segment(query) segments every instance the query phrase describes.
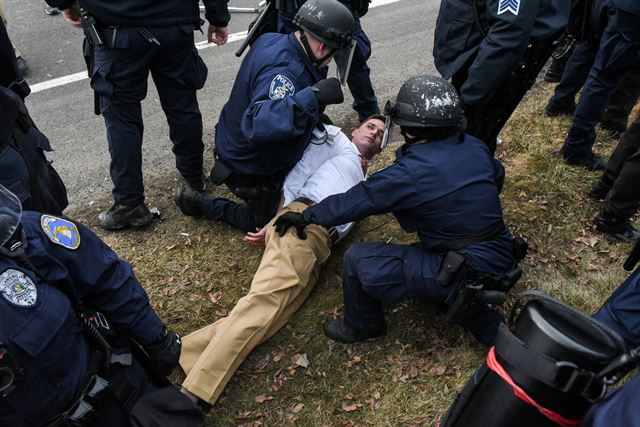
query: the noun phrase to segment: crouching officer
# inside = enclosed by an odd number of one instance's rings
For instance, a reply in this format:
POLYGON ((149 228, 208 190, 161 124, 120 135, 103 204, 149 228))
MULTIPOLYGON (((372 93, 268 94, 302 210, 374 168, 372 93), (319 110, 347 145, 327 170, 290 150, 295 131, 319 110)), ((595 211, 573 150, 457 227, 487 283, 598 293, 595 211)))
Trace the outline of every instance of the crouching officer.
POLYGON ((448 305, 447 318, 467 325, 478 341, 491 343, 503 316, 488 307, 485 302, 502 303, 507 291, 519 277, 517 262, 522 255, 515 256, 511 236, 503 221, 499 195, 504 179, 504 170, 499 161, 493 159, 483 142, 463 133, 463 118, 455 88, 442 78, 429 76, 417 76, 406 81, 401 88, 395 102, 388 102, 385 108, 387 119, 387 141, 391 127, 391 121, 399 126, 406 143, 397 150, 395 163, 344 193, 329 197, 301 213, 286 213, 276 220, 275 225, 282 236, 290 226, 296 227, 299 236, 304 237, 304 227, 311 223, 329 226, 359 220, 370 215, 392 212, 405 232, 417 232, 421 244, 412 246, 380 243, 354 244, 345 254, 343 274, 345 318, 327 321, 324 330, 328 337, 341 342, 355 342, 379 337, 386 333, 382 302, 397 302, 412 298, 423 298, 448 305))
POLYGON ((348 76, 349 59, 353 53, 352 35, 354 30, 354 20, 350 10, 336 0, 309 0, 299 10, 294 20, 299 30, 289 35, 273 33, 264 34, 257 39, 244 59, 237 76, 229 99, 222 111, 216 129, 216 161, 210 177, 216 186, 224 183, 237 196, 247 203, 243 205, 220 197, 203 205, 202 196, 188 188, 179 189, 176 195, 176 203, 184 214, 224 221, 246 232, 253 232, 267 223, 276 213, 280 199, 280 192, 284 178, 301 157, 310 140, 314 127, 319 126, 321 112, 326 105, 341 103, 344 97, 337 78, 326 79, 327 67, 332 58, 336 58, 339 76, 348 76))
POLYGON ((160 388, 169 385, 157 371, 167 375, 178 363, 181 345, 179 336, 166 329, 150 305, 145 292, 135 277, 129 264, 120 260, 113 251, 85 227, 65 218, 31 212, 22 212, 18 198, 0 185, 0 337, 0 426, 129 425, 129 417, 140 425, 148 425, 150 398, 175 389, 168 407, 182 406, 187 410, 197 409, 183 401, 177 402, 182 394, 174 388, 160 388), (146 353, 131 343, 130 339, 140 344, 146 353))
MULTIPOLYGON (((353 14, 355 21, 355 29, 353 36, 356 45, 351 66, 346 82, 354 98, 353 109, 358 113, 359 121, 362 122, 373 114, 380 114, 376 96, 373 88, 370 76, 370 69, 367 62, 371 54, 371 42, 361 26, 360 18, 364 16, 368 11, 370 0, 340 0, 353 14)), ((293 21, 294 14, 305 0, 273 0, 278 11, 277 18, 277 31, 286 34, 296 31, 293 21)))

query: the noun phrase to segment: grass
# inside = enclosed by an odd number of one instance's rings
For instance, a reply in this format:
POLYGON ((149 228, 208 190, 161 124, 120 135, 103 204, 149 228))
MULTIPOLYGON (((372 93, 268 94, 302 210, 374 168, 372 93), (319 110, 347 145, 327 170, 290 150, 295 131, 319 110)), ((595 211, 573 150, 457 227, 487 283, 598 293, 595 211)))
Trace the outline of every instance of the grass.
MULTIPOLYGON (((209 425, 407 425, 435 425, 473 371, 478 367, 487 351, 458 326, 445 325, 440 313, 424 303, 411 302, 389 307, 387 318, 389 329, 384 340, 356 345, 338 345, 325 338, 321 329, 322 322, 341 307, 341 261, 345 248, 358 241, 414 242, 416 237, 402 232, 396 222, 385 216, 366 219, 356 226, 348 240, 335 249, 309 299, 287 326, 249 356, 208 416, 209 425), (304 353, 311 364, 305 369, 294 362, 304 353)), ((631 246, 614 242, 592 231, 590 221, 600 207, 583 194, 599 174, 568 166, 550 154, 559 148, 571 122, 568 118, 546 118, 541 111, 553 88, 540 82, 530 92, 503 131, 498 154, 508 172, 502 199, 506 220, 514 234, 522 235, 532 245, 524 264, 525 274, 510 297, 530 288, 541 289, 585 312, 594 312, 625 277, 621 265, 631 246)), ((175 174, 146 182, 150 205, 161 207, 163 218, 145 230, 120 233, 99 233, 124 259, 131 261, 154 306, 167 325, 184 335, 225 315, 246 291, 262 254, 242 241, 242 234, 225 225, 182 216, 172 202, 173 189, 180 183, 175 174)), ((87 208, 79 208, 68 214, 97 230, 95 213, 111 203, 107 198, 87 208)), ((605 132, 599 132, 600 142, 595 150, 607 156, 615 145, 605 132)), ((374 170, 392 162, 393 148, 373 164, 374 170)), ((347 130, 353 123, 337 122, 347 130)))

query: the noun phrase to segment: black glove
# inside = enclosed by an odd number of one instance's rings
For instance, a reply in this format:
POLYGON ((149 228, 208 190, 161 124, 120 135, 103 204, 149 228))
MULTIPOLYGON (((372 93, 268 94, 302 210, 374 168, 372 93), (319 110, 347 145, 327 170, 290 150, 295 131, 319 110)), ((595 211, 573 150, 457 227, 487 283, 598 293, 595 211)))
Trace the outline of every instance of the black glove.
POLYGON ((172 331, 165 328, 158 338, 143 347, 152 362, 163 375, 169 375, 172 371, 178 365, 181 351, 181 339, 179 335, 172 331))
POLYGON ((344 96, 341 87, 340 81, 336 77, 331 77, 320 81, 313 85, 312 89, 316 96, 318 101, 322 105, 339 104, 344 101, 344 96))
POLYGON ((303 213, 289 211, 283 214, 277 218, 274 224, 276 231, 281 237, 285 235, 288 229, 293 226, 295 227, 298 237, 303 240, 307 238, 305 231, 304 232, 305 227, 311 223, 310 221, 304 219, 303 213))

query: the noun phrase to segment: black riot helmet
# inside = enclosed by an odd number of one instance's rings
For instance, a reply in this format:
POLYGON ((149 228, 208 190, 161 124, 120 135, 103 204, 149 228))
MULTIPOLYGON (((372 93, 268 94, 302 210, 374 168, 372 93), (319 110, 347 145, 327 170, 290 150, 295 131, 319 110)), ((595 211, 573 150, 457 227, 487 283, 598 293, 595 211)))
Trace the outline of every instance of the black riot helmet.
POLYGON ((316 66, 322 63, 333 54, 337 67, 338 77, 342 84, 345 84, 349 71, 356 43, 352 36, 355 30, 355 20, 351 11, 344 5, 336 0, 307 0, 300 8, 293 19, 293 23, 300 28, 302 42, 307 53, 316 66), (311 49, 306 38, 305 32, 324 43, 331 48, 331 53, 322 58, 316 58, 311 49))
POLYGON ((459 128, 464 133, 465 122, 458 95, 452 84, 440 77, 425 75, 419 75, 409 79, 401 86, 395 101, 387 101, 384 110, 384 114, 387 118, 387 124, 383 141, 383 147, 389 142, 392 124, 415 129, 436 128, 459 128))

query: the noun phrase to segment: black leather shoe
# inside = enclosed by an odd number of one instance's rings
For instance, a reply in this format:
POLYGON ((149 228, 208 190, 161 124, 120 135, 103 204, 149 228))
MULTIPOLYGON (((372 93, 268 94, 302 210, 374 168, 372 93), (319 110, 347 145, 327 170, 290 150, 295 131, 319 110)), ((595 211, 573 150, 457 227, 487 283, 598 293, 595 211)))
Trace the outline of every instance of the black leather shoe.
POLYGON ((331 319, 325 322, 324 327, 324 331, 325 335, 335 341, 343 343, 351 343, 365 341, 373 341, 382 338, 386 332, 385 328, 377 331, 357 330, 347 324, 342 317, 338 319, 331 319))
POLYGON ((605 130, 606 131, 611 134, 611 136, 615 139, 620 139, 622 135, 627 131, 626 127, 621 126, 618 124, 611 122, 606 121, 602 121, 600 124, 601 129, 605 130))
POLYGON ((605 170, 607 165, 607 161, 600 157, 592 153, 586 156, 568 156, 563 153, 563 157, 565 162, 570 165, 583 167, 591 171, 605 170))
POLYGON ((190 216, 197 217, 202 216, 202 204, 203 196, 201 192, 198 192, 189 187, 184 186, 177 189, 175 195, 175 202, 183 214, 190 216))
POLYGON ((198 177, 192 177, 186 178, 185 176, 185 180, 190 188, 195 191, 201 193, 205 191, 206 189, 206 181, 204 175, 202 175, 198 177))
POLYGON ((602 180, 597 180, 592 186, 586 193, 589 197, 595 200, 600 201, 605 199, 608 193, 611 188, 610 186, 602 182, 602 180))
POLYGON ((50 6, 49 5, 45 5, 45 12, 46 14, 51 16, 56 15, 58 15, 60 12, 59 8, 50 6))
POLYGON ((596 226, 596 230, 609 235, 612 237, 625 242, 632 242, 640 239, 640 233, 632 226, 628 220, 623 220, 611 215, 609 215, 601 211, 592 222, 596 226))
POLYGON ((564 106, 556 105, 550 100, 544 109, 545 114, 550 117, 555 117, 563 115, 572 116, 574 112, 576 107, 574 103, 564 106))
POLYGON ((122 229, 128 226, 138 227, 143 226, 149 223, 153 220, 154 216, 145 204, 143 203, 133 207, 115 204, 107 211, 101 212, 98 216, 99 224, 101 228, 112 231, 122 229))

